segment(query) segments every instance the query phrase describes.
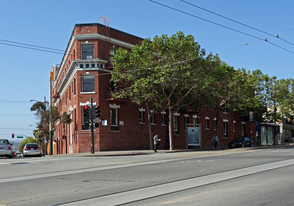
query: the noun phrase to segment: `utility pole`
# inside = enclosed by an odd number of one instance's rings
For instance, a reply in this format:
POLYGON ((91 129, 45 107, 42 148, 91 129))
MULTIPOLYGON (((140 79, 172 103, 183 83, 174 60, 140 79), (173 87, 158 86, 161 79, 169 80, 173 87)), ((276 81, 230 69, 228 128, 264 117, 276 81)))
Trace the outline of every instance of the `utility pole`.
POLYGON ((94 113, 93 102, 93 98, 90 98, 90 120, 91 136, 91 153, 93 154, 95 153, 94 146, 94 123, 93 125, 94 118, 93 120, 94 113))

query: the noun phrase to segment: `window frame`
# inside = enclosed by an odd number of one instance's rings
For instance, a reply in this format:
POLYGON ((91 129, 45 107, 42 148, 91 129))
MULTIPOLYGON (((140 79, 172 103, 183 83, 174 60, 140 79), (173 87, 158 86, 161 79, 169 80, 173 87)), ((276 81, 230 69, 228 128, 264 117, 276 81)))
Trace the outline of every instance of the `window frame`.
POLYGON ((119 130, 118 119, 118 108, 110 108, 110 121, 111 131, 117 131, 119 130))
POLYGON ((94 59, 94 43, 82 43, 81 46, 81 59, 94 59), (91 50, 92 54, 92 55, 87 56, 88 52, 90 55, 90 52, 89 51, 85 51, 82 49, 87 46, 92 46, 93 50, 92 52, 91 50), (92 58, 87 58, 90 57, 92 58))
POLYGON ((91 74, 82 74, 82 80, 81 85, 82 83, 81 88, 82 86, 81 91, 83 93, 88 93, 95 92, 95 75, 91 74), (92 77, 91 79, 89 78, 88 80, 93 81, 93 82, 86 83, 88 82, 84 81, 87 80, 88 79, 86 77, 92 77), (92 90, 88 89, 87 90, 85 89, 87 85, 88 88, 91 84, 93 88, 90 89, 92 90))
POLYGON ((178 134, 179 134, 179 115, 173 115, 173 133, 178 134))

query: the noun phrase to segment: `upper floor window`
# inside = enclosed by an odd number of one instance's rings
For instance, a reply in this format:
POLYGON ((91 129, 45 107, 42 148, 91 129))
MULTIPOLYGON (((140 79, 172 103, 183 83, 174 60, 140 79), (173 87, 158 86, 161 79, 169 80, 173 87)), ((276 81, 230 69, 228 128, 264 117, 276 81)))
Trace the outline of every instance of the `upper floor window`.
POLYGON ((94 75, 82 75, 82 92, 91 92, 95 91, 95 79, 94 75))
POLYGON ((113 58, 117 51, 117 49, 115 48, 110 48, 109 55, 109 60, 112 61, 113 61, 113 58))
POLYGON ((82 44, 81 47, 81 58, 84 59, 93 59, 94 57, 94 44, 82 44))

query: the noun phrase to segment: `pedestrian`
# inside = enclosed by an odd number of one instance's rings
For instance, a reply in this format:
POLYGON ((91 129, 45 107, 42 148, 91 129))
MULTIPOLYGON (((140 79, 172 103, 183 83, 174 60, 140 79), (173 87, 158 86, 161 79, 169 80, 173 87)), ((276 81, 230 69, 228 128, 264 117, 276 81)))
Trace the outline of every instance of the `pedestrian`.
POLYGON ((157 134, 153 137, 154 143, 154 152, 157 152, 157 146, 158 148, 159 141, 160 141, 162 140, 158 138, 158 134, 157 134))
POLYGON ((216 149, 218 145, 219 141, 218 136, 215 134, 212 139, 212 142, 214 146, 214 149, 216 149))

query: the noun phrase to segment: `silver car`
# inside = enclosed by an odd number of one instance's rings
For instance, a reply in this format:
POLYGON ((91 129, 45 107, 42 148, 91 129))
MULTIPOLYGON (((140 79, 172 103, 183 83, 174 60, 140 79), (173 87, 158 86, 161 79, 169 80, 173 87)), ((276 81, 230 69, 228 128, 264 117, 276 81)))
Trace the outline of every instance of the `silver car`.
POLYGON ((28 143, 24 146, 23 151, 23 157, 28 156, 37 156, 41 157, 41 151, 39 145, 36 143, 28 143))
POLYGON ((8 139, 0 139, 0 156, 5 156, 11 158, 12 158, 13 155, 12 150, 12 143, 11 145, 8 139))

